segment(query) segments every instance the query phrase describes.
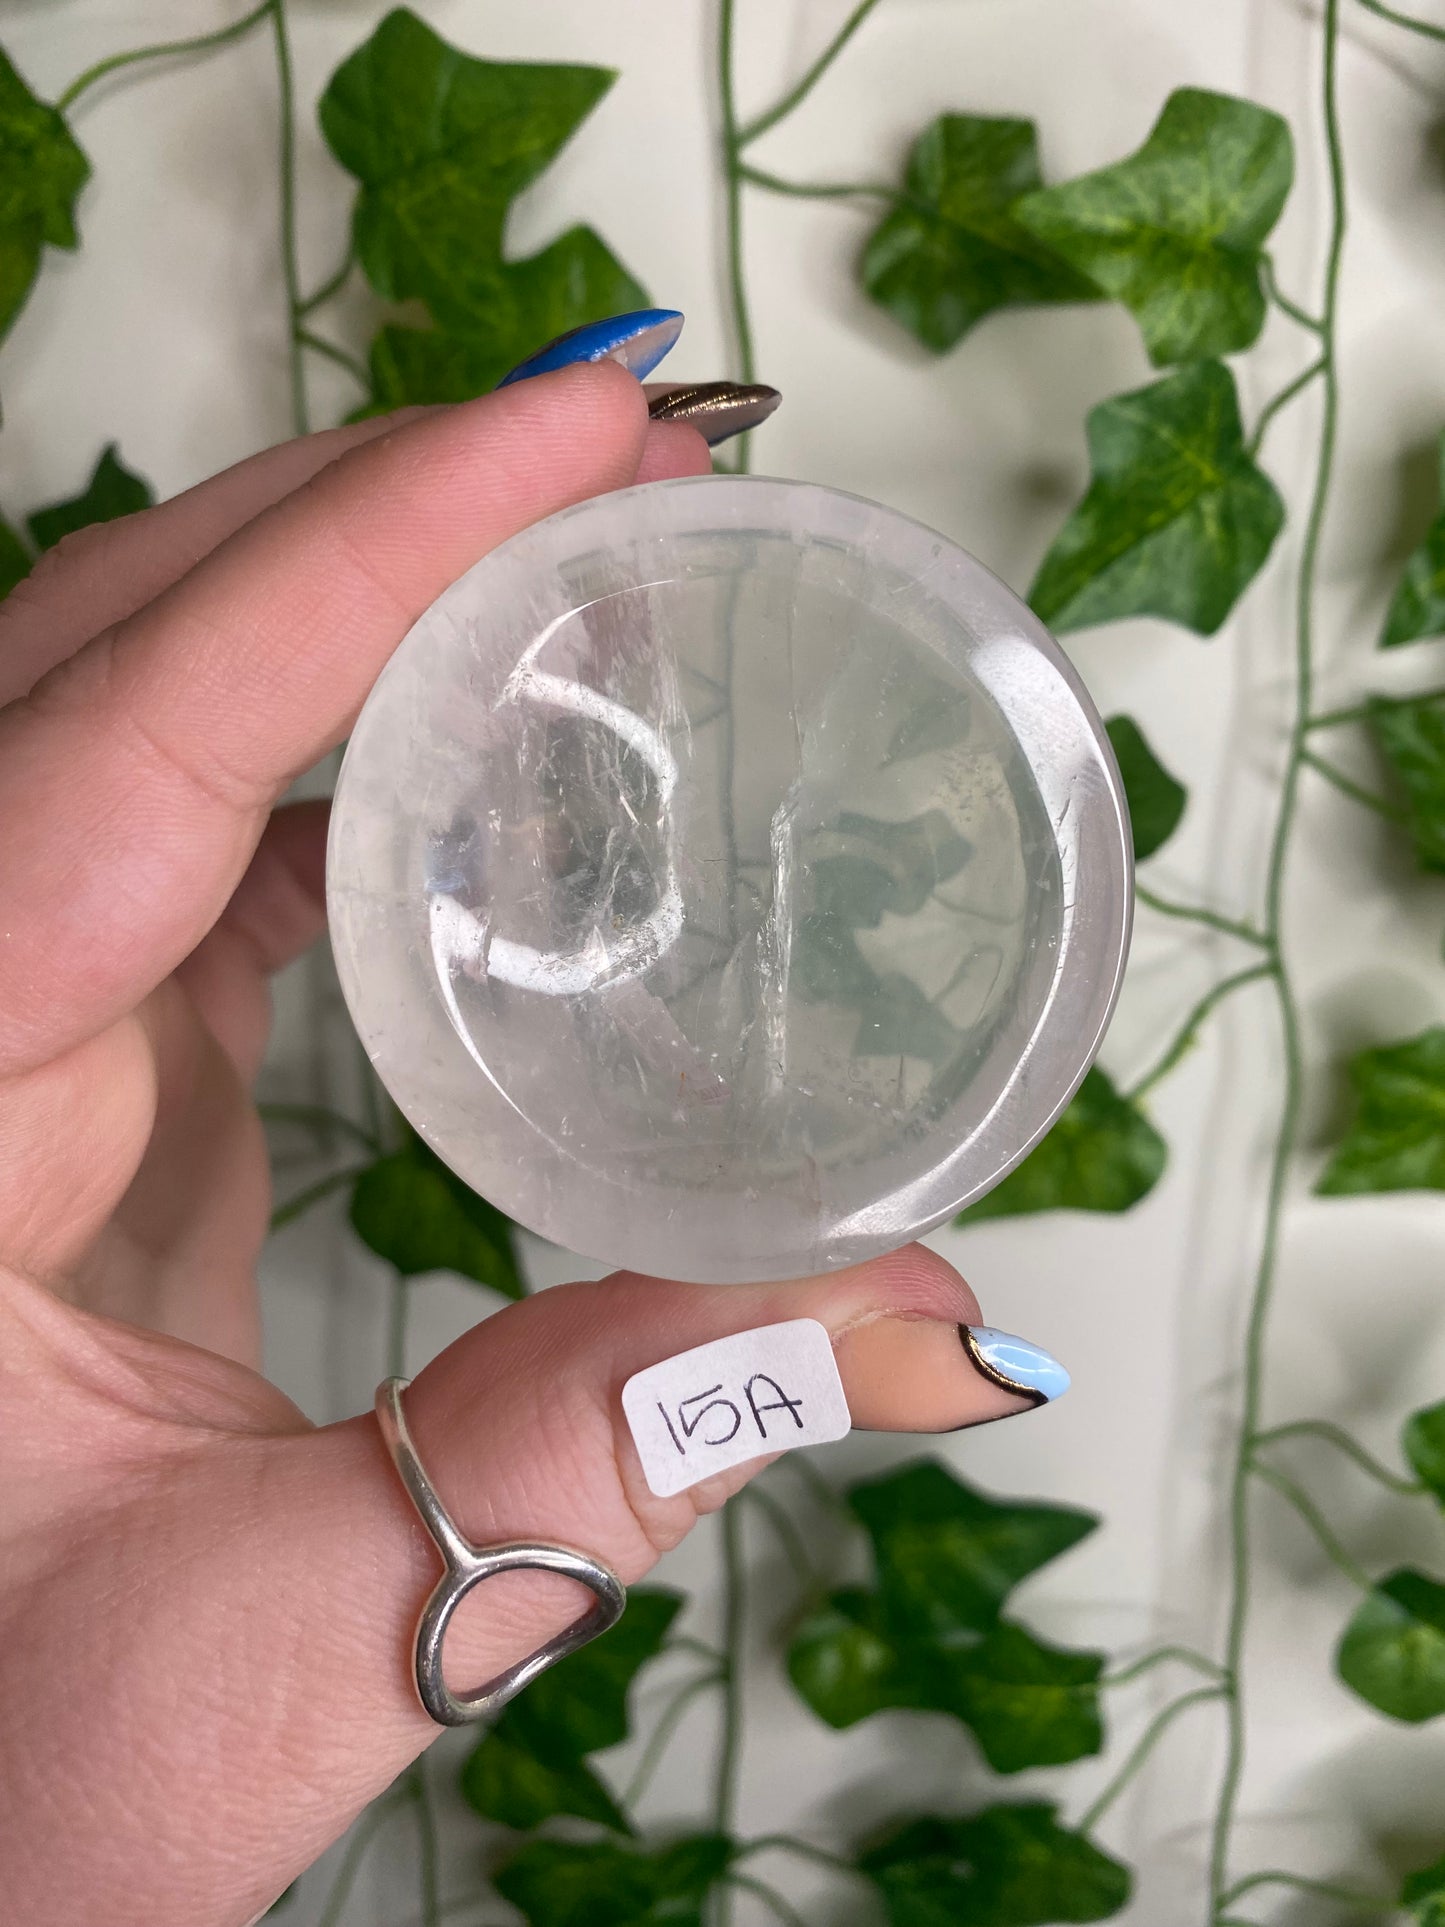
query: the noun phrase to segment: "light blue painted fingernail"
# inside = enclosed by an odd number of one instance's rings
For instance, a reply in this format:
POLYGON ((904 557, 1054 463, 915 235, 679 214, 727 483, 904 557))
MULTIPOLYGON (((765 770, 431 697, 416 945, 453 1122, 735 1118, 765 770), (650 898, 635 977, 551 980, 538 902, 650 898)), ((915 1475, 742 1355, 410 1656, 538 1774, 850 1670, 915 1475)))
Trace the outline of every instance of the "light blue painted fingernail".
POLYGON ((585 324, 558 337, 516 366, 498 382, 499 387, 571 365, 608 359, 617 361, 640 381, 650 374, 675 344, 685 321, 679 310, 646 309, 585 324))
POLYGON ((1029 1341, 993 1328, 980 1326, 962 1328, 966 1346, 978 1366, 997 1381, 1041 1402, 1053 1401, 1069 1389, 1071 1381, 1069 1373, 1052 1355, 1029 1341))

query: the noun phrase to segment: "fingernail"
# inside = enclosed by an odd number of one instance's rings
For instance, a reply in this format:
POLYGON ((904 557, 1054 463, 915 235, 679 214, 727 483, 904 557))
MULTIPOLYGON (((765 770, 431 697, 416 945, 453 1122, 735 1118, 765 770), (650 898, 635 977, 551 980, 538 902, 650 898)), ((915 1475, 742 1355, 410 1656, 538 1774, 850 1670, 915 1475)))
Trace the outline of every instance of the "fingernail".
POLYGON ((710 446, 715 446, 760 424, 775 412, 782 399, 780 392, 766 385, 722 381, 704 384, 680 385, 654 395, 649 404, 649 416, 655 421, 684 421, 698 428, 710 446))
POLYGON ((681 333, 685 317, 678 310, 646 309, 585 324, 556 338, 514 367, 497 385, 502 386, 571 365, 608 359, 617 361, 640 381, 651 372, 671 349, 681 333))
POLYGON ((960 1326, 959 1333, 965 1353, 980 1374, 1007 1391, 1029 1397, 1035 1405, 1051 1402, 1068 1390, 1071 1382, 1069 1373, 1051 1354, 1029 1341, 993 1328, 960 1326))
POLYGON ((1068 1373, 1048 1353, 1024 1340, 984 1327, 968 1327, 929 1318, 882 1316, 844 1330, 835 1340, 835 1352, 855 1429, 902 1432, 945 1433, 991 1422, 1048 1402, 1068 1388, 1068 1373))

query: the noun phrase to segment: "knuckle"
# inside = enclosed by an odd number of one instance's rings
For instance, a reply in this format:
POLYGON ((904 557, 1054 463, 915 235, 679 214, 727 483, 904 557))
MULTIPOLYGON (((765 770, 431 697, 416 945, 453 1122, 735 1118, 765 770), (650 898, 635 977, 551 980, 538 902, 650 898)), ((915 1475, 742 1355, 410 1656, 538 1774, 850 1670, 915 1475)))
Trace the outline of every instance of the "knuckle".
POLYGON ((51 575, 68 573, 88 558, 103 556, 114 544, 117 520, 93 524, 68 532, 42 554, 31 577, 47 580, 51 575))
MULTIPOLYGON (((67 537, 62 543, 43 553, 24 577, 12 587, 0 602, 0 653, 11 654, 32 634, 48 629, 70 593, 69 576, 70 564, 62 553, 68 543, 80 537, 67 537)), ((80 536, 90 535, 90 530, 80 532, 80 536)))

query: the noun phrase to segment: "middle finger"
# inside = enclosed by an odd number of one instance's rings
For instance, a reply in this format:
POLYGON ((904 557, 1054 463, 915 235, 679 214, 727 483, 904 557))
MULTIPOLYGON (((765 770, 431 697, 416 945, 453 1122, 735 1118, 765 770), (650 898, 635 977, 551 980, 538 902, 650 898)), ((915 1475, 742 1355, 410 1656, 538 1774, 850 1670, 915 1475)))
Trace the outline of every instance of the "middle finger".
POLYGON ((251 519, 296 490, 341 455, 428 411, 411 409, 289 441, 264 450, 175 497, 143 511, 88 528, 47 554, 0 604, 0 707, 28 693, 41 677, 101 631, 145 606, 251 519))

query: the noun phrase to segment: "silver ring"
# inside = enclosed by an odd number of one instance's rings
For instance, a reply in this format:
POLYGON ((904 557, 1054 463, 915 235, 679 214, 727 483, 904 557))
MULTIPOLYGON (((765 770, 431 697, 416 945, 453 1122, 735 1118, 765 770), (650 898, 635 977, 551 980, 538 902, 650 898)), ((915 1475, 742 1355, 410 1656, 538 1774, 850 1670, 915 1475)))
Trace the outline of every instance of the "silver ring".
POLYGON ((555 1544, 516 1542, 480 1548, 468 1543, 447 1513, 418 1458, 406 1419, 402 1398, 409 1380, 389 1377, 378 1388, 374 1407, 382 1435, 403 1484, 425 1528, 442 1555, 446 1570, 424 1605, 416 1630, 414 1664, 416 1689, 423 1708, 441 1726, 462 1726, 496 1713, 545 1669, 615 1625, 626 1604, 626 1590, 611 1569, 585 1554, 555 1544), (515 1570, 545 1570, 574 1579, 594 1593, 594 1604, 568 1628, 469 1696, 457 1696, 445 1684, 442 1666, 443 1640, 453 1613, 471 1590, 490 1577, 515 1570))

